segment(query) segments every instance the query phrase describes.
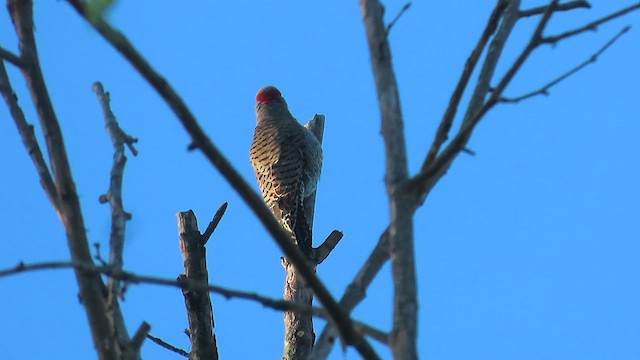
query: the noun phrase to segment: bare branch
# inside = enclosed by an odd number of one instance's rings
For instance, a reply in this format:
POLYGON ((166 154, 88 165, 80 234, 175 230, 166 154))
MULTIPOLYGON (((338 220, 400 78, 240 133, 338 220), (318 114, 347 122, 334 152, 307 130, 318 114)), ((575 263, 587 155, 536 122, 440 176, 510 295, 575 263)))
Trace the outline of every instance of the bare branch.
MULTIPOLYGON (((442 153, 436 159, 433 164, 413 178, 410 183, 410 188, 418 191, 421 197, 419 204, 423 202, 428 192, 445 173, 455 158, 465 147, 476 125, 491 108, 500 101, 503 92, 534 49, 545 43, 554 43, 558 41, 585 31, 594 29, 598 25, 616 18, 636 9, 640 8, 640 4, 631 6, 572 31, 553 37, 543 37, 543 32, 551 16, 558 5, 558 1, 553 0, 549 6, 545 7, 545 11, 528 44, 495 88, 491 89, 491 95, 487 101, 483 101, 490 89, 489 84, 493 71, 489 74, 481 74, 478 86, 467 111, 463 125, 456 136, 442 153)), ((492 56, 491 46, 484 64, 488 64, 494 69, 499 56, 492 56)), ((507 14, 502 24, 514 25, 517 18, 507 22, 507 14)), ((507 37, 504 37, 497 45, 501 50, 507 37)), ((499 30, 492 44, 502 37, 499 30)))
POLYGON ((3 59, 16 66, 19 67, 23 66, 23 62, 21 58, 17 55, 7 50, 2 47, 0 47, 0 59, 3 59))
MULTIPOLYGON (((213 330, 215 326, 212 303, 208 292, 182 288, 188 318, 191 344, 190 360, 202 360, 207 359, 218 360, 218 352, 215 334, 213 330)), ((184 264, 185 273, 179 276, 178 281, 183 281, 187 279, 201 283, 208 283, 209 278, 206 260, 206 250, 203 236, 199 232, 197 220, 192 210, 177 213, 180 239, 180 247, 184 264)), ((226 208, 224 204, 221 209, 226 208)), ((223 212, 219 212, 221 217, 223 212)))
POLYGON ((52 204, 57 208, 58 197, 57 190, 35 135, 33 126, 28 124, 24 114, 18 103, 17 97, 12 87, 5 68, 4 62, 0 61, 0 90, 13 118, 22 139, 23 144, 33 163, 39 176, 41 185, 52 204))
POLYGON ((539 95, 549 95, 549 89, 591 64, 596 62, 601 54, 605 52, 613 43, 630 29, 628 25, 606 43, 603 47, 593 54, 585 61, 538 89, 523 95, 511 98, 507 97, 502 97, 499 101, 507 103, 517 103, 523 100, 539 95))
POLYGON ((544 30, 546 27, 559 1, 560 0, 553 0, 547 8, 539 22, 528 44, 513 64, 508 70, 498 85, 493 90, 490 98, 476 116, 470 120, 469 124, 477 123, 480 119, 491 107, 495 105, 506 87, 510 82, 536 47, 540 45, 544 30))
POLYGON ((321 245, 313 249, 313 254, 312 258, 316 264, 320 264, 330 255, 331 251, 335 248, 342 238, 344 234, 338 230, 334 230, 325 240, 321 245))
MULTIPOLYGON (((573 1, 557 5, 554 11, 566 11, 575 9, 580 8, 585 8, 589 9, 593 6, 587 1, 581 0, 573 1)), ((547 10, 548 6, 540 6, 528 10, 524 10, 519 12, 519 17, 523 18, 538 15, 544 14, 547 10)))
POLYGON ((184 357, 189 358, 189 353, 184 350, 174 346, 168 343, 161 339, 150 334, 147 334, 147 338, 162 347, 180 355, 184 357))
POLYGON ((247 183, 238 172, 210 140, 204 132, 189 109, 181 98, 164 78, 153 69, 122 34, 115 30, 100 17, 91 18, 88 14, 84 3, 80 0, 67 0, 78 13, 84 18, 135 67, 138 71, 163 98, 175 113, 192 139, 193 146, 200 149, 207 158, 219 171, 249 206, 287 257, 299 271, 309 286, 337 324, 347 344, 353 345, 361 354, 375 354, 368 343, 359 333, 354 330, 350 319, 340 308, 327 289, 315 274, 313 267, 308 264, 304 256, 290 239, 265 204, 262 199, 247 183))
MULTIPOLYGON (((110 178, 109 188, 106 195, 101 196, 101 199, 109 202, 111 211, 110 253, 109 265, 115 269, 122 269, 124 263, 123 258, 124 247, 126 228, 126 221, 130 218, 124 209, 122 198, 122 191, 124 172, 127 158, 124 153, 124 145, 128 140, 133 138, 127 135, 122 131, 110 106, 110 94, 105 92, 103 86, 99 81, 93 84, 92 89, 95 93, 103 111, 105 128, 111 140, 114 149, 113 162, 110 178)), ((110 279, 107 286, 109 291, 110 301, 121 295, 120 283, 114 279, 110 279)))
POLYGON ((118 271, 111 269, 109 265, 97 266, 81 262, 60 261, 29 264, 21 262, 16 266, 6 269, 0 270, 0 278, 19 274, 32 271, 59 269, 76 269, 84 274, 89 275, 105 274, 106 276, 115 278, 127 283, 136 284, 149 284, 173 287, 195 291, 206 291, 218 294, 228 299, 234 298, 256 302, 265 307, 281 311, 291 311, 303 313, 309 313, 315 316, 324 318, 328 320, 332 319, 328 312, 319 308, 313 308, 306 305, 267 297, 253 292, 246 292, 208 284, 186 278, 172 279, 163 278, 152 276, 141 275, 122 270, 118 271))
POLYGON ((387 36, 390 32, 392 28, 398 21, 405 12, 409 9, 412 4, 411 2, 407 2, 401 9, 395 17, 387 26, 385 32, 387 36))
MULTIPOLYGON (((97 82, 93 84, 92 89, 95 93, 103 111, 105 127, 114 148, 113 163, 111 171, 109 188, 107 194, 100 197, 100 202, 109 202, 111 211, 111 220, 109 265, 112 269, 121 270, 124 264, 123 257, 126 228, 126 222, 132 216, 124 210, 122 198, 122 190, 125 164, 127 159, 124 153, 124 144, 128 144, 134 155, 138 154, 132 144, 138 140, 126 134, 120 127, 110 107, 110 94, 105 92, 101 83, 97 82)), ((122 350, 127 358, 139 358, 139 353, 145 334, 139 333, 146 327, 144 322, 138 330, 137 337, 130 341, 125 322, 122 316, 118 301, 119 297, 124 298, 124 289, 120 281, 110 277, 107 284, 108 294, 106 303, 108 311, 107 315, 115 335, 121 345, 122 350)))
POLYGON ((499 0, 494 8, 486 26, 479 40, 465 64, 465 66, 457 85, 451 97, 447 108, 438 128, 436 135, 427 155, 422 165, 421 171, 425 171, 435 158, 444 142, 448 139, 448 135, 458 109, 460 101, 472 74, 490 38, 496 30, 501 17, 507 4, 506 1, 499 0))
MULTIPOLYGON (((93 266, 83 216, 67 156, 62 133, 41 71, 33 29, 33 0, 8 0, 8 8, 19 42, 20 57, 23 61, 21 68, 38 114, 46 143, 58 198, 53 204, 66 232, 68 245, 73 261, 80 262, 93 266)), ((128 339, 125 333, 113 334, 117 330, 113 328, 103 294, 105 286, 99 274, 87 274, 75 269, 76 278, 92 334, 94 346, 101 359, 106 360, 125 358, 137 359, 137 354, 128 354, 128 339)), ((121 313, 114 310, 112 314, 119 319, 118 323, 124 323, 121 313)))
MULTIPOLYGON (((325 309, 307 306, 303 304, 269 298, 258 294, 211 285, 189 279, 185 277, 177 280, 135 274, 131 272, 111 269, 108 265, 96 267, 90 264, 61 261, 28 264, 21 262, 13 267, 0 270, 0 278, 32 271, 63 269, 77 269, 88 274, 96 274, 101 273, 127 282, 139 284, 143 283, 164 286, 168 286, 197 291, 206 291, 219 294, 228 299, 236 298, 246 300, 254 301, 264 306, 276 310, 306 313, 328 320, 332 319, 325 309)), ((375 259, 367 269, 363 268, 350 286, 345 295, 359 293, 364 295, 364 289, 368 286, 384 263, 380 261, 380 255, 388 260, 388 239, 386 230, 371 258, 375 259)), ((188 353, 183 350, 175 351, 175 347, 148 333, 149 328, 147 323, 143 323, 138 330, 131 343, 137 345, 139 335, 147 332, 146 337, 158 344, 180 354, 188 357, 188 353)), ((353 321, 355 327, 359 333, 369 336, 380 342, 386 343, 388 335, 383 332, 361 322, 353 321)))
MULTIPOLYGON (((385 333, 368 325, 355 321, 354 322, 354 326, 359 332, 372 338, 384 344, 388 344, 388 334, 385 333)), ((178 354, 184 357, 189 358, 190 354, 184 350, 176 347, 168 343, 161 339, 150 334, 145 335, 152 341, 162 347, 178 354)))
POLYGON ((640 9, 640 2, 625 8, 580 27, 573 30, 568 31, 556 36, 545 37, 541 39, 543 43, 549 43, 554 44, 562 40, 579 34, 588 31, 595 31, 599 25, 605 23, 622 16, 630 12, 640 9))
POLYGON ((518 13, 521 0, 513 0, 508 2, 498 29, 490 44, 473 93, 466 111, 461 129, 442 152, 432 161, 428 167, 424 168, 410 181, 409 189, 415 191, 418 196, 416 207, 422 204, 429 192, 437 182, 446 172, 460 152, 464 149, 475 126, 478 113, 482 110, 485 103, 485 99, 490 89, 490 83, 505 45, 516 23, 519 19, 518 13))
POLYGON ((204 233, 203 232, 201 242, 205 246, 209 239, 217 227, 223 216, 228 206, 228 202, 224 202, 219 208, 216 212, 204 233))

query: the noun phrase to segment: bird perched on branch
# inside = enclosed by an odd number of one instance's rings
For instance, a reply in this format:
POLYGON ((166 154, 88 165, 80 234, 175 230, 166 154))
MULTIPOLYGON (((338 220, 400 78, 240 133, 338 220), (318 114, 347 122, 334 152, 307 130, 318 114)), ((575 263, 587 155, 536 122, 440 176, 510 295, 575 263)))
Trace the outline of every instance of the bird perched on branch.
POLYGON ((308 257, 311 253, 312 230, 309 222, 305 215, 304 200, 315 191, 320 174, 322 162, 322 151, 320 143, 315 136, 292 116, 285 100, 278 89, 272 86, 267 86, 260 89, 256 96, 256 109, 257 123, 250 152, 251 160, 263 198, 283 226, 293 237, 301 251, 308 257))

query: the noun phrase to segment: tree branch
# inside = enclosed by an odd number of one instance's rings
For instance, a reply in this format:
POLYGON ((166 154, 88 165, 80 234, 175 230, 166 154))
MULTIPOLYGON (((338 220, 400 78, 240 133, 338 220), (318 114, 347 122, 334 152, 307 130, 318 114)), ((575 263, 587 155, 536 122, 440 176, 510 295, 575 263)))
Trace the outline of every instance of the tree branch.
POLYGON ((149 334, 151 327, 147 322, 143 322, 138 329, 132 338, 130 345, 134 351, 139 352, 145 339, 149 334))
POLYGON ((392 28, 398 21, 406 11, 410 8, 411 4, 411 2, 409 2, 405 4, 394 18, 392 21, 390 21, 385 30, 386 36, 388 36, 392 28))
MULTIPOLYGON (((218 351, 214 330, 215 325, 211 300, 208 292, 188 289, 182 289, 188 316, 190 338, 192 346, 190 356, 190 360, 218 360, 218 351)), ((195 214, 191 210, 184 212, 177 213, 180 238, 180 247, 184 265, 185 273, 179 276, 178 281, 186 279, 201 283, 207 283, 209 279, 206 260, 206 251, 204 238, 199 231, 195 214)))
MULTIPOLYGON (((304 304, 270 298, 258 294, 211 285, 185 277, 175 280, 151 276, 140 275, 122 270, 114 270, 108 265, 95 267, 91 264, 62 261, 47 262, 28 264, 21 262, 16 266, 0 270, 0 278, 32 271, 67 269, 74 269, 91 274, 103 274, 126 282, 138 284, 145 283, 155 285, 175 287, 191 291, 207 291, 221 295, 227 299, 235 298, 253 301, 272 309, 282 311, 290 311, 310 314, 331 321, 331 317, 325 309, 308 306, 304 304)), ((157 344, 169 349, 182 355, 188 357, 189 353, 183 350, 175 351, 176 348, 160 339, 147 333, 150 328, 148 324, 143 322, 130 343, 134 344, 138 343, 139 337, 143 334, 157 344)), ((367 335, 380 342, 386 343, 388 335, 368 325, 357 321, 353 321, 355 327, 359 333, 367 335)), ((355 285, 356 280, 351 284, 347 293, 353 293, 356 287, 358 292, 363 293, 364 289, 372 280, 379 269, 374 271, 361 271, 358 277, 360 285, 355 285)), ((382 236, 378 249, 378 255, 387 254, 388 237, 382 236)), ((193 332, 189 331, 192 337, 193 332)))
MULTIPOLYGON (((92 87, 102 108, 106 130, 111 140, 114 150, 113 163, 111 171, 109 188, 107 194, 100 196, 99 201, 102 203, 109 202, 111 211, 111 222, 110 241, 109 264, 111 268, 118 270, 123 268, 123 257, 126 228, 126 222, 132 216, 123 209, 122 191, 124 171, 126 160, 124 153, 124 144, 128 145, 134 155, 138 154, 133 145, 138 140, 126 134, 120 127, 110 107, 110 94, 105 92, 101 83, 95 82, 92 87)), ((137 333, 137 338, 129 340, 129 335, 118 302, 118 297, 125 297, 119 280, 110 277, 107 284, 108 294, 106 304, 108 310, 107 314, 116 337, 121 346, 125 358, 139 358, 140 347, 145 338, 144 334, 137 333)), ((143 323, 140 329, 144 328, 146 323, 143 323)))
POLYGON ((476 46, 467 60, 463 71, 456 87, 451 97, 447 108, 438 128, 436 135, 427 155, 422 165, 421 171, 425 171, 433 161, 440 150, 441 146, 448 140, 448 135, 458 109, 463 94, 468 85, 471 76, 490 38, 496 30, 505 8, 508 2, 502 0, 498 0, 490 16, 487 24, 476 46))
POLYGON ((21 58, 17 55, 7 50, 2 47, 0 47, 0 59, 3 59, 16 66, 19 67, 23 66, 23 62, 21 58))
POLYGON ((184 357, 189 358, 189 353, 184 350, 174 346, 168 343, 161 339, 150 334, 147 334, 147 338, 151 340, 151 341, 164 348, 184 357))
POLYGON ((422 204, 429 192, 446 172, 457 156, 465 147, 475 126, 477 115, 482 109, 486 96, 490 89, 490 83, 506 42, 519 18, 518 13, 521 0, 511 0, 502 14, 502 20, 497 31, 490 44, 473 93, 464 116, 462 127, 447 146, 433 161, 429 166, 423 169, 414 177, 410 180, 409 189, 414 191, 417 195, 416 207, 422 204))
POLYGON ((588 31, 593 31, 597 30, 597 27, 602 24, 624 15, 635 10, 640 9, 640 3, 624 8, 607 16, 601 18, 585 25, 581 27, 565 32, 560 35, 545 37, 540 40, 544 43, 549 43, 554 44, 562 40, 579 34, 588 31))
POLYGON ((205 245, 217 227, 225 212, 228 206, 228 202, 224 202, 219 208, 214 215, 205 232, 201 235, 202 237, 201 242, 205 245))
POLYGON ((221 295, 226 299, 230 299, 234 298, 256 302, 265 307, 280 311, 290 311, 311 314, 328 320, 332 319, 331 315, 326 310, 319 308, 311 307, 307 305, 283 300, 270 298, 253 292, 249 292, 212 285, 186 278, 171 279, 137 274, 127 271, 121 270, 117 271, 112 269, 109 265, 97 266, 81 262, 65 261, 55 261, 53 262, 47 262, 28 264, 21 262, 16 266, 0 270, 0 278, 19 274, 32 271, 64 269, 75 269, 88 275, 94 275, 103 274, 131 284, 148 284, 173 287, 194 291, 205 291, 221 295))
MULTIPOLYGON (((33 29, 33 5, 31 0, 8 0, 8 7, 19 41, 20 58, 24 61, 21 68, 38 114, 43 131, 58 197, 53 204, 65 228, 68 245, 73 261, 82 262, 93 266, 80 205, 67 156, 62 133, 49 96, 39 62, 33 29)), ((80 292, 80 296, 86 312, 94 344, 100 359, 107 360, 124 358, 137 359, 137 353, 128 358, 128 339, 123 345, 115 335, 108 316, 103 294, 105 286, 98 274, 87 274, 76 269, 75 273, 80 292)), ((120 312, 116 316, 124 323, 120 312)))
MULTIPOLYGON (((131 217, 124 209, 122 199, 122 191, 124 172, 127 158, 124 153, 124 143, 137 143, 137 139, 128 136, 120 127, 115 116, 112 111, 110 105, 110 94, 105 92, 103 86, 99 81, 93 84, 92 89, 96 94, 98 101, 102 108, 106 130, 111 140, 114 150, 113 159, 113 163, 111 171, 109 188, 106 194, 101 196, 99 200, 102 203, 109 202, 111 211, 110 253, 109 264, 115 269, 122 269, 124 263, 123 258, 124 247, 126 228, 126 221, 131 217)), ((118 281, 110 279, 107 287, 109 291, 109 302, 121 295, 122 290, 118 281)))
POLYGON ((530 92, 526 94, 511 98, 507 97, 501 97, 499 101, 507 103, 517 103, 523 100, 539 95, 549 95, 549 89, 591 64, 596 62, 601 54, 605 52, 617 39, 630 30, 629 25, 620 31, 601 48, 597 52, 593 54, 585 61, 538 89, 530 92))
POLYGON ((325 240, 321 245, 313 249, 313 254, 312 258, 315 264, 320 264, 330 255, 331 251, 335 248, 342 238, 344 234, 338 230, 334 230, 325 240))
MULTIPOLYGON (((598 25, 616 18, 636 9, 640 8, 640 4, 631 6, 579 28, 554 37, 543 37, 543 31, 546 27, 548 21, 557 8, 559 1, 552 1, 550 5, 545 7, 545 11, 528 44, 495 88, 491 89, 491 95, 487 101, 483 101, 490 89, 489 84, 502 48, 511 30, 502 34, 500 29, 492 42, 484 65, 490 72, 481 72, 478 83, 461 128, 456 136, 447 147, 436 159, 432 165, 411 179, 409 187, 420 194, 420 200, 417 205, 422 203, 430 190, 445 173, 459 153, 464 149, 476 125, 491 108, 502 99, 502 93, 535 48, 545 43, 553 43, 585 31, 594 29, 598 25), (496 53, 492 54, 492 48, 495 44, 496 53)), ((501 28, 507 29, 506 25, 512 28, 519 17, 505 14, 501 28)), ((515 6, 515 1, 511 1, 511 6, 515 6)))
MULTIPOLYGON (((554 11, 565 11, 572 10, 578 8, 585 8, 589 9, 593 6, 587 1, 580 0, 576 1, 572 1, 565 3, 557 5, 554 11)), ((544 14, 547 10, 549 6, 540 6, 528 10, 524 10, 519 12, 519 17, 523 18, 538 15, 544 14)))
POLYGON ((174 112, 192 139, 194 147, 200 149, 207 158, 219 171, 250 207, 287 257, 296 267, 338 326, 347 344, 354 346, 362 356, 368 359, 377 357, 368 342, 358 333, 354 330, 350 318, 344 314, 325 286, 317 277, 312 267, 306 261, 304 256, 275 219, 271 212, 264 203, 262 198, 253 190, 205 134, 195 118, 184 102, 167 81, 152 68, 121 33, 116 31, 100 17, 90 18, 84 3, 79 0, 67 0, 78 13, 84 18, 135 67, 138 71, 161 96, 174 112))
POLYGON ((18 99, 12 87, 3 61, 0 61, 0 90, 13 118, 26 150, 30 157, 35 167, 39 177, 40 183, 53 206, 57 209, 58 196, 56 187, 37 140, 35 134, 33 125, 28 124, 24 114, 18 103, 18 99))

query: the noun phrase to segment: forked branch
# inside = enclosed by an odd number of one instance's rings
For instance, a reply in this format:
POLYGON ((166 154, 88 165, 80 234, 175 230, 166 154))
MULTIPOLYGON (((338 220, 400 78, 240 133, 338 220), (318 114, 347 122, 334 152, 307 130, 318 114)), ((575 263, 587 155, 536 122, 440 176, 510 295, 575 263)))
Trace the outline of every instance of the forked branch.
MULTIPOLYGON (((213 316, 213 306, 208 292, 206 291, 183 288, 182 292, 184 297, 189 325, 189 332, 191 343, 191 349, 190 360, 218 360, 218 353, 216 337, 214 332, 215 322, 213 316)), ((195 214, 191 210, 178 213, 178 225, 180 241, 180 248, 184 265, 184 273, 178 277, 178 281, 190 280, 201 283, 208 283, 209 279, 206 254, 205 238, 200 234, 195 214)), ((219 217, 224 213, 225 203, 218 211, 219 217)))
POLYGON ((465 64, 464 69, 458 82, 455 89, 452 94, 447 108, 438 128, 436 135, 427 155, 422 165, 422 171, 426 170, 428 166, 432 163, 444 143, 448 140, 448 136, 454 119, 459 107, 460 101, 467 87, 472 74, 474 71, 482 53, 483 53, 491 36, 495 33, 507 3, 506 1, 498 1, 492 12, 480 38, 465 64))
MULTIPOLYGON (((562 5, 555 0, 548 5, 535 10, 537 12, 544 10, 536 28, 527 45, 495 87, 490 87, 490 82, 493 77, 493 72, 501 53, 502 49, 521 13, 516 11, 520 2, 515 0, 510 2, 509 7, 517 12, 505 10, 500 28, 491 43, 473 95, 466 112, 463 124, 455 136, 444 150, 435 156, 433 150, 426 157, 433 161, 424 161, 425 165, 417 175, 411 179, 409 188, 419 195, 419 200, 416 204, 417 207, 423 202, 430 190, 445 173, 459 153, 463 151, 475 127, 488 111, 501 101, 514 101, 514 99, 504 99, 502 94, 534 50, 544 44, 556 42, 595 28, 599 25, 617 18, 632 11, 640 8, 640 4, 633 5, 592 22, 586 25, 559 35, 546 37, 543 34, 550 18, 562 5)), ((553 86, 594 61, 593 56, 586 63, 581 64, 559 78, 551 82, 533 94, 525 94, 528 97, 543 93, 553 86)), ((627 30, 623 30, 595 54, 596 58, 627 30)), ((437 144, 439 134, 433 144, 437 144)))

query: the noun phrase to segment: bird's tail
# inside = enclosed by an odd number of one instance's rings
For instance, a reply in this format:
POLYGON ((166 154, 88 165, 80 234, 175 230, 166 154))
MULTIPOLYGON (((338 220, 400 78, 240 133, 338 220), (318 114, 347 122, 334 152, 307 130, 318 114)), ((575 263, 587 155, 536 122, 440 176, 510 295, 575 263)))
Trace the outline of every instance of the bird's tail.
POLYGON ((311 255, 312 247, 312 230, 308 220, 306 216, 304 207, 304 203, 301 201, 297 207, 296 216, 296 220, 293 228, 293 232, 298 246, 302 253, 309 259, 311 255))

